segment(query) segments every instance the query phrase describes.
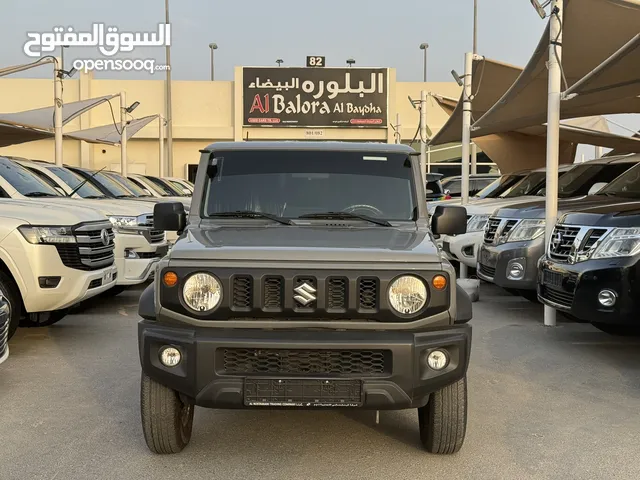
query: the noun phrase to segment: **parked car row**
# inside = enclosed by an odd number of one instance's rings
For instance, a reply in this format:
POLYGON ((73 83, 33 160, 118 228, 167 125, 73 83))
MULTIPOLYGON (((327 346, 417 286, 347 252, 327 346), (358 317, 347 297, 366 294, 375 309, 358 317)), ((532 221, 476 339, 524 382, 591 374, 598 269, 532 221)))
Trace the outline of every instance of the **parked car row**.
POLYGON ((0 296, 5 300, 8 320, 2 324, 2 301, 0 301, 0 358, 3 354, 4 333, 8 341, 19 326, 48 326, 62 319, 73 305, 103 293, 116 295, 128 287, 146 282, 153 277, 155 264, 169 251, 171 243, 164 231, 154 229, 153 210, 155 204, 169 199, 181 201, 188 211, 191 198, 171 187, 167 197, 153 195, 142 190, 134 192, 128 185, 129 179, 113 172, 87 170, 74 167, 62 167, 46 162, 10 157, 0 157, 0 296))
MULTIPOLYGON (((469 259, 476 261, 478 277, 534 301, 540 301, 563 312, 575 320, 588 322, 609 333, 637 333, 637 313, 640 309, 640 188, 640 154, 626 156, 606 158, 571 166, 559 179, 559 209, 558 220, 549 242, 545 245, 545 203, 543 199, 533 201, 528 197, 492 205, 492 214, 474 212, 474 204, 467 209, 471 216, 468 221, 476 232, 444 239, 443 248, 450 256, 470 264, 469 259), (482 231, 477 230, 480 223, 484 223, 482 231)), ((544 187, 533 194, 544 195, 544 187)))

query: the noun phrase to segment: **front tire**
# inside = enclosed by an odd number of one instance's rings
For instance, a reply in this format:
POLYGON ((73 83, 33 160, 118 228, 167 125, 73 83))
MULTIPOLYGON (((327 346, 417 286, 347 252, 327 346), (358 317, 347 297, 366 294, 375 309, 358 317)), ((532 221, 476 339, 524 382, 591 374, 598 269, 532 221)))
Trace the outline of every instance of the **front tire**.
POLYGON ((462 446, 465 438, 467 419, 467 382, 466 377, 432 394, 427 405, 418 409, 420 437, 423 445, 428 452, 439 454, 452 454, 458 452, 462 446))
POLYGON ((11 339, 17 330, 22 312, 22 308, 21 297, 17 286, 13 279, 4 272, 0 271, 0 295, 4 297, 8 304, 9 308, 9 320, 8 339, 11 339))
POLYGON ((142 373, 141 384, 141 417, 144 436, 149 449, 156 454, 168 454, 181 452, 188 444, 191 438, 194 412, 194 406, 183 401, 177 392, 159 383, 142 373))

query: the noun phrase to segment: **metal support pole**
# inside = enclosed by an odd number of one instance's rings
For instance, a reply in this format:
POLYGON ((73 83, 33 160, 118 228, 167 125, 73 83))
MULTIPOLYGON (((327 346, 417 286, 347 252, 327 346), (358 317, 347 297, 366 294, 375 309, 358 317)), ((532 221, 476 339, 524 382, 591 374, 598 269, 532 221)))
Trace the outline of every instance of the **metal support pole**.
POLYGON ((427 172, 430 173, 431 173, 431 145, 428 145, 427 148, 427 172))
POLYGON ((423 184, 426 185, 426 169, 427 157, 426 153, 427 129, 427 113, 426 109, 427 103, 427 92, 423 90, 421 91, 420 110, 420 164, 423 181, 423 184))
POLYGON ((477 55, 477 21, 478 5, 478 1, 474 0, 474 12, 473 33, 473 53, 477 55))
MULTIPOLYGON (((461 186, 461 205, 466 206, 469 199, 469 177, 471 133, 471 119, 472 105, 471 101, 472 89, 472 80, 473 54, 469 52, 465 54, 465 65, 463 91, 462 137, 462 142, 461 173, 462 177, 461 186)), ((460 278, 467 278, 467 266, 460 262, 460 278)))
MULTIPOLYGON (((557 219, 558 199, 559 136, 560 120, 561 85, 562 37, 561 26, 563 13, 561 0, 553 0, 551 6, 552 13, 550 20, 550 39, 548 57, 548 95, 546 174, 546 204, 545 227, 545 245, 548 245, 557 219)), ((556 310, 545 305, 544 312, 544 326, 556 326, 556 310)))
POLYGON ((164 143, 165 141, 164 132, 165 124, 164 119, 162 115, 159 115, 159 175, 161 178, 166 176, 165 167, 165 147, 164 143))
POLYGON ((62 91, 62 74, 57 61, 54 64, 54 130, 55 152, 55 164, 58 166, 63 166, 63 114, 62 110, 63 106, 62 91))
POLYGON ((214 81, 215 76, 214 73, 214 50, 213 46, 210 47, 211 53, 211 81, 214 81))
POLYGON ((424 53, 423 72, 423 82, 427 83, 427 63, 428 55, 427 50, 428 52, 428 47, 427 45, 424 49, 424 53))
POLYGON ((122 91, 120 94, 121 127, 121 173, 125 178, 128 174, 127 167, 127 117, 126 92, 122 91))
POLYGON ((400 114, 396 112, 396 123, 395 127, 396 131, 396 144, 400 144, 401 142, 401 129, 400 114))
POLYGON ((601 158, 603 154, 603 147, 601 146, 595 146, 595 158, 601 158))
POLYGON ((477 175, 477 146, 476 144, 472 142, 471 145, 471 174, 475 175, 476 173, 477 175))
MULTIPOLYGON (((173 176, 173 136, 172 132, 173 118, 172 116, 171 73, 170 45, 166 45, 166 62, 167 66, 166 73, 166 101, 165 116, 167 124, 167 150, 166 154, 167 160, 167 172, 168 176, 173 176)), ((165 10, 166 24, 170 24, 169 15, 169 0, 165 0, 165 10)))

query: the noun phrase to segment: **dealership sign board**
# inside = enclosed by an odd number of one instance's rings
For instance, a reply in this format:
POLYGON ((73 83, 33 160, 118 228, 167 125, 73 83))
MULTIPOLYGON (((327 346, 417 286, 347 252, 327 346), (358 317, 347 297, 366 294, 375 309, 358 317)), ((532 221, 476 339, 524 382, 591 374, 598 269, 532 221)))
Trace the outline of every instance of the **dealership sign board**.
POLYGON ((351 127, 386 128, 387 124, 388 94, 388 70, 383 68, 348 68, 244 67, 243 72, 243 122, 245 126, 295 127, 351 127))

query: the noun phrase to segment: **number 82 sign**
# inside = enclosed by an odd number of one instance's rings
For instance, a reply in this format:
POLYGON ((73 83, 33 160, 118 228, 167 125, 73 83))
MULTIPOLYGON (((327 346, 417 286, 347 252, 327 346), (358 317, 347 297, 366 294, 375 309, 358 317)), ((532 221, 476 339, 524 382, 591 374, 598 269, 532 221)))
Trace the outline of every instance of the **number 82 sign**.
POLYGON ((306 66, 309 67, 325 67, 325 57, 323 56, 307 56, 306 59, 306 66))

